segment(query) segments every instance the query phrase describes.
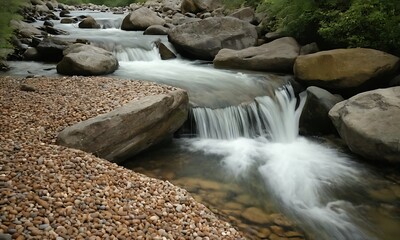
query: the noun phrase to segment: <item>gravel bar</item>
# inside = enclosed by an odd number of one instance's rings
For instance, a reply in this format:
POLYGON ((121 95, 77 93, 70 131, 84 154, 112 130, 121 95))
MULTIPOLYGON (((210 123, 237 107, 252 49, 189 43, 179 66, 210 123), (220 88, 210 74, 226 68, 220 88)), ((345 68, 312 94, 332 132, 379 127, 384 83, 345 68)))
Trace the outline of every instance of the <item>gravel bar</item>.
POLYGON ((173 87, 140 81, 131 81, 100 77, 64 77, 52 78, 40 77, 20 79, 11 77, 0 77, 0 239, 172 239, 243 239, 243 235, 228 223, 221 220, 203 205, 195 201, 187 191, 177 187, 166 181, 150 178, 99 158, 82 151, 54 145, 57 133, 66 127, 78 122, 112 110, 130 101, 146 96, 169 92, 173 87))

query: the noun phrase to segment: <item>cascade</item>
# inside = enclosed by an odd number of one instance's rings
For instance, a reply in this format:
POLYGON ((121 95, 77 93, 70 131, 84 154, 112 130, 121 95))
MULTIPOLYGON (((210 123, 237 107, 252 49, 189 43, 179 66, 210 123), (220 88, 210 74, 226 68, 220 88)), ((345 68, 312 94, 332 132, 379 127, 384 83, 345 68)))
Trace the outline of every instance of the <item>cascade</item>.
POLYGON ((191 140, 189 150, 194 151, 200 151, 208 155, 216 155, 221 156, 223 166, 234 176, 244 179, 254 174, 255 169, 265 187, 286 214, 297 220, 304 228, 316 233, 315 239, 329 239, 347 240, 375 239, 364 232, 360 226, 365 224, 362 217, 357 214, 356 207, 346 200, 338 199, 333 196, 332 192, 345 191, 354 187, 363 187, 359 180, 363 173, 363 168, 335 150, 323 146, 298 135, 299 119, 305 100, 304 94, 300 94, 300 100, 298 104, 291 86, 288 85, 275 91, 275 96, 257 97, 251 104, 227 107, 222 109, 194 108, 192 112, 197 126, 198 139, 191 140))

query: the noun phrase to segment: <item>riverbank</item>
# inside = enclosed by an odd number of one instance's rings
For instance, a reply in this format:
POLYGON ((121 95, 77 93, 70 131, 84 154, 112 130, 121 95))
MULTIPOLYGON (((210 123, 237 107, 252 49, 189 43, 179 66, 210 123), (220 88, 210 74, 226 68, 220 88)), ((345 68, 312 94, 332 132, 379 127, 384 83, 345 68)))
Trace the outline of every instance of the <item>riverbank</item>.
POLYGON ((220 220, 211 212, 201 204, 196 202, 186 191, 167 182, 147 177, 81 151, 54 145, 56 135, 62 129, 75 123, 112 110, 130 101, 146 96, 169 92, 175 88, 147 82, 118 80, 100 77, 22 78, 2 77, 0 81, 0 200, 0 207, 2 214, 0 220, 0 234, 7 234, 17 239, 152 239, 239 239, 243 236, 226 222, 220 220))

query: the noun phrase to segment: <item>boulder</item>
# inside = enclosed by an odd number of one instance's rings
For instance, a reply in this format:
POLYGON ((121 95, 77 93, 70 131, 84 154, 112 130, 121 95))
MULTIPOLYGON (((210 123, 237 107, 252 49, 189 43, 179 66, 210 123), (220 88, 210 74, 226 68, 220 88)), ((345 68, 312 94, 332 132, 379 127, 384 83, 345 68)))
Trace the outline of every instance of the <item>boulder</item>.
POLYGON ((280 72, 292 72, 295 60, 299 54, 300 46, 294 38, 288 37, 284 37, 257 47, 251 47, 241 50, 222 49, 216 56, 214 60, 214 66, 218 68, 234 68, 263 71, 280 72))
POLYGON ((84 19, 80 22, 78 26, 80 27, 78 28, 93 28, 97 29, 100 28, 100 24, 98 24, 94 18, 90 16, 88 16, 88 17, 84 19))
POLYGON ((57 144, 90 152, 95 154, 110 161, 119 163, 170 136, 185 122, 188 114, 188 97, 186 92, 182 90, 176 90, 167 94, 163 94, 145 97, 138 100, 134 100, 123 106, 108 113, 92 118, 69 127, 60 132, 57 138, 57 144))
POLYGON ((183 0, 181 4, 181 12, 184 13, 189 12, 193 13, 197 13, 205 11, 212 11, 222 6, 222 1, 220 0, 183 0))
POLYGON ((348 100, 338 103, 330 110, 329 115, 333 122, 337 130, 350 149, 352 151, 368 159, 376 161, 400 162, 400 94, 400 87, 392 87, 394 88, 379 89, 362 93, 354 96, 348 100))
POLYGON ((164 20, 158 16, 155 12, 145 7, 142 7, 128 14, 123 20, 121 27, 122 30, 134 30, 132 31, 141 30, 146 30, 149 26, 156 25, 163 25, 165 24, 165 20, 164 20))
POLYGON ((163 43, 159 41, 159 42, 156 43, 159 50, 160 55, 162 60, 165 60, 172 59, 176 58, 176 56, 174 52, 170 49, 163 43))
POLYGON ((36 48, 32 47, 29 47, 23 54, 23 59, 27 61, 34 60, 38 60, 40 59, 40 55, 36 48))
POLYGON ((208 60, 212 60, 222 48, 238 50, 250 47, 255 45, 257 40, 257 32, 254 26, 247 22, 231 17, 213 17, 194 22, 184 24, 171 29, 168 34, 168 39, 182 55, 198 59, 208 60))
POLYGON ((319 47, 318 47, 317 43, 313 42, 314 43, 307 44, 301 47, 300 51, 300 55, 305 55, 315 53, 319 51, 319 47))
POLYGON ((356 48, 352 49, 338 49, 327 51, 322 51, 317 53, 299 56, 295 61, 294 72, 297 79, 305 81, 309 84, 322 87, 337 89, 342 89, 354 87, 358 87, 370 80, 378 80, 381 78, 387 77, 393 74, 397 71, 399 64, 399 58, 390 54, 380 51, 372 49, 360 48, 356 48))
POLYGON ((79 22, 75 19, 73 18, 64 18, 62 19, 61 19, 60 23, 63 24, 71 24, 79 22))
POLYGON ((45 38, 39 43, 37 47, 36 47, 43 61, 56 62, 60 61, 63 57, 63 52, 71 43, 67 41, 61 39, 50 37, 46 37, 48 38, 45 38))
POLYGON ((255 13, 253 8, 249 7, 247 7, 239 9, 231 14, 230 15, 231 17, 235 17, 244 21, 246 21, 250 23, 255 21, 255 13))
POLYGON ((110 52, 100 48, 94 46, 77 43, 72 45, 64 51, 64 56, 62 60, 57 64, 57 72, 61 74, 68 75, 81 75, 85 76, 96 75, 102 75, 111 73, 115 71, 118 67, 118 61, 114 55, 110 52))
POLYGON ((16 20, 14 19, 10 21, 10 25, 20 33, 22 37, 29 38, 30 38, 36 35, 40 35, 43 33, 38 29, 36 28, 32 25, 28 23, 26 23, 20 20, 16 20))
POLYGON ((159 25, 153 25, 149 27, 144 31, 144 33, 142 34, 147 35, 167 35, 169 30, 169 29, 163 26, 159 25))
POLYGON ((335 104, 336 104, 344 100, 340 95, 334 95, 327 91, 318 87, 312 86, 307 88, 307 98, 300 119, 299 125, 302 133, 310 135, 315 135, 335 133, 336 130, 331 121, 328 114, 335 104))
POLYGON ((59 16, 62 17, 72 17, 68 14, 70 14, 70 11, 68 10, 62 10, 61 12, 60 10, 59 16))

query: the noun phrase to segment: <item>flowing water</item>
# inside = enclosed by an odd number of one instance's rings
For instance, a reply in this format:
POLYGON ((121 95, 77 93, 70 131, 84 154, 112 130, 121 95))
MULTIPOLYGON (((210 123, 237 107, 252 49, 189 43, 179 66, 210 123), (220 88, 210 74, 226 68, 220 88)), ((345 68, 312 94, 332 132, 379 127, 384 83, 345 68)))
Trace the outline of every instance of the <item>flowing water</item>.
MULTIPOLYGON (((90 40, 93 44, 113 52, 120 62, 119 70, 109 76, 122 78, 154 81, 183 88, 188 91, 192 108, 189 125, 192 138, 182 137, 155 147, 132 159, 125 166, 152 176, 168 180, 187 189, 200 201, 245 232, 250 239, 376 239, 395 240, 400 236, 400 198, 399 175, 386 169, 376 170, 358 161, 342 151, 330 141, 319 138, 312 139, 298 136, 298 121, 305 99, 303 95, 296 97, 288 82, 290 76, 251 72, 239 72, 215 69, 208 62, 194 61, 180 58, 164 61, 160 58, 155 42, 161 41, 174 50, 165 36, 144 36, 142 32, 126 32, 119 29, 123 15, 89 12, 72 12, 75 16, 89 14, 101 23, 103 29, 79 29, 76 24, 67 25, 56 22, 55 27, 68 31, 70 35, 59 37, 73 40, 78 38, 90 40)), ((13 69, 8 75, 56 75, 54 63, 12 62, 13 69)))

